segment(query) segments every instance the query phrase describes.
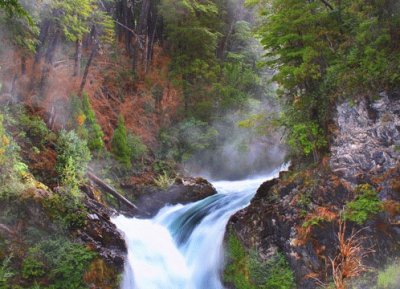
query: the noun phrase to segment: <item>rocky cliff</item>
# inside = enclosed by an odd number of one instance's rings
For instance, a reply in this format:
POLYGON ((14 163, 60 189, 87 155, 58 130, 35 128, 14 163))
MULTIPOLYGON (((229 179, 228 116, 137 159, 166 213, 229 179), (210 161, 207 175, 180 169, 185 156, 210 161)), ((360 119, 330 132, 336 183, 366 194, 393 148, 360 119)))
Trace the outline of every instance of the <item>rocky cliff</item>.
MULTIPOLYGON (((330 156, 325 158, 319 165, 305 169, 281 173, 279 179, 266 182, 259 189, 250 206, 234 215, 230 221, 230 228, 248 249, 257 249, 259 260, 266 261, 279 250, 284 253, 294 273, 298 288, 309 289, 332 282, 332 274, 349 287, 351 277, 360 276, 366 267, 353 264, 354 270, 344 268, 343 244, 357 246, 349 242, 353 232, 361 229, 356 238, 359 246, 356 259, 368 266, 379 268, 399 254, 400 250, 400 103, 399 94, 380 94, 378 99, 371 101, 363 99, 356 103, 344 102, 337 106, 334 130, 330 147, 330 156), (338 230, 342 228, 342 240, 338 230), (344 229, 342 221, 347 225, 344 229)), ((376 282, 377 275, 376 271, 369 274, 370 282, 376 282)), ((367 287, 359 288, 371 288, 373 283, 368 283, 367 287)))

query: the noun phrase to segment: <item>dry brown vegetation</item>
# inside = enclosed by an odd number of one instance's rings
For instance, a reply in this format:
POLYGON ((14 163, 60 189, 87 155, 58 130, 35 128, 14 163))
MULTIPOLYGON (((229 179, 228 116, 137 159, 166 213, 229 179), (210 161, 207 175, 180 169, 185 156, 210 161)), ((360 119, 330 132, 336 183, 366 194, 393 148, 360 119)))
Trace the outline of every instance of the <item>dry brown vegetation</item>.
POLYGON ((338 243, 338 253, 331 261, 333 279, 336 289, 345 289, 347 280, 358 276, 362 273, 368 270, 368 268, 364 263, 364 258, 373 252, 372 248, 365 248, 363 242, 364 244, 365 237, 361 235, 363 229, 356 231, 353 230, 349 236, 346 235, 346 223, 339 219, 339 227, 337 235, 338 243))

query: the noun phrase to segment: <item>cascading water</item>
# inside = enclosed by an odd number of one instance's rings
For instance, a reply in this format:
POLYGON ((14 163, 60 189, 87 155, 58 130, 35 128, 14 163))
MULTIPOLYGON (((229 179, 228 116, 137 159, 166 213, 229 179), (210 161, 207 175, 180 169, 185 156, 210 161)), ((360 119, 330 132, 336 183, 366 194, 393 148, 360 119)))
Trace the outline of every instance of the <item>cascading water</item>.
POLYGON ((152 219, 129 219, 120 215, 112 220, 120 230, 124 232, 128 250, 128 255, 121 289, 224 289, 220 279, 224 256, 223 246, 223 239, 226 225, 231 215, 247 206, 261 183, 278 176, 280 168, 267 176, 240 181, 222 181, 212 182, 218 193, 199 201, 185 205, 166 206, 152 219))

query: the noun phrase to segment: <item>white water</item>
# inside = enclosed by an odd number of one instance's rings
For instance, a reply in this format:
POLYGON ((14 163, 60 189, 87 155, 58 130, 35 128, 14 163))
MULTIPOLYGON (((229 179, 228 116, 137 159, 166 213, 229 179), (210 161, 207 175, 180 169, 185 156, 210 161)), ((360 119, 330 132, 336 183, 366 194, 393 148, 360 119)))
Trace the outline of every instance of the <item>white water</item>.
POLYGON ((120 215, 112 220, 124 234, 128 249, 128 259, 125 265, 125 270, 121 288, 126 289, 220 289, 224 288, 220 279, 224 259, 223 240, 226 225, 231 215, 248 205, 260 185, 265 181, 277 177, 280 168, 269 175, 241 181, 217 181, 212 183, 219 193, 190 204, 163 207, 153 219, 129 219, 120 215))

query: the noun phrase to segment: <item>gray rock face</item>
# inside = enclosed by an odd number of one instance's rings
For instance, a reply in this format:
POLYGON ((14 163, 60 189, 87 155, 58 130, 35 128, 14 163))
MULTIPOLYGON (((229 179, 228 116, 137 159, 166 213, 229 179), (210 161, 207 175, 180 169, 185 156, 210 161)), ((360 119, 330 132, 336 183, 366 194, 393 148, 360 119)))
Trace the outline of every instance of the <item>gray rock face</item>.
POLYGON ((379 198, 386 205, 380 213, 369 216, 368 220, 362 225, 349 221, 347 225, 347 233, 364 228, 361 234, 364 248, 374 247, 374 253, 365 258, 364 263, 372 268, 379 268, 388 261, 388 257, 397 257, 400 251, 400 232, 399 227, 400 211, 400 95, 382 94, 379 100, 370 103, 365 99, 354 105, 345 102, 337 106, 335 121, 337 130, 332 135, 330 163, 321 162, 315 167, 280 174, 279 179, 267 182, 262 185, 248 207, 235 214, 228 224, 247 249, 256 248, 260 260, 267 260, 270 252, 277 249, 284 253, 294 274, 298 288, 305 289, 319 288, 315 278, 328 284, 331 280, 332 270, 329 259, 334 259, 338 252, 338 220, 341 212, 348 202, 355 199, 354 187, 359 184, 370 184, 379 194, 379 198), (304 225, 311 220, 316 221, 317 225, 304 225))
POLYGON ((349 102, 345 102, 337 107, 336 123, 338 130, 331 145, 331 154, 330 165, 333 171, 345 179, 357 185, 359 177, 366 174, 371 175, 380 174, 387 170, 396 166, 400 159, 400 100, 392 99, 386 94, 382 93, 379 100, 369 104, 365 99, 354 105, 350 105, 349 102))

